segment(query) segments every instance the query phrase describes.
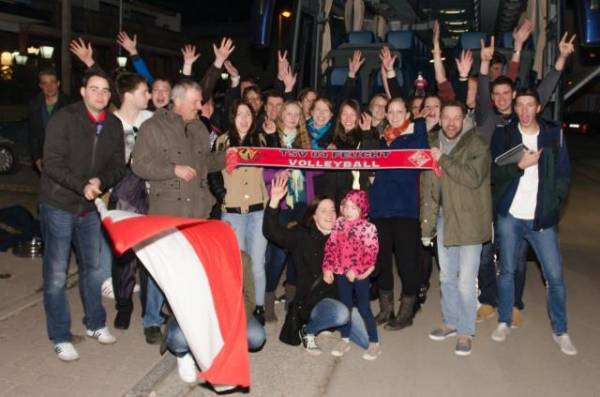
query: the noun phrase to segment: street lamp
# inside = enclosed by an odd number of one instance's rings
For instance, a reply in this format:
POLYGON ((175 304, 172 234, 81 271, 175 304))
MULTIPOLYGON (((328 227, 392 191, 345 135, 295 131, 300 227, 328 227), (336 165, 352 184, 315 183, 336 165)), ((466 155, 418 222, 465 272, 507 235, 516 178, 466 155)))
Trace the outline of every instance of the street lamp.
POLYGON ((40 47, 39 51, 42 58, 45 59, 51 59, 54 51, 54 47, 50 46, 40 46, 40 47))
POLYGON ((28 57, 29 56, 25 55, 17 54, 15 57, 15 61, 17 65, 24 65, 27 63, 28 57))
POLYGON ((278 47, 281 48, 282 46, 282 28, 283 18, 287 18, 286 19, 290 18, 292 14, 291 11, 285 10, 281 12, 280 13, 278 17, 278 47))
POLYGON ((27 54, 32 55, 38 55, 40 51, 40 49, 32 46, 27 48, 27 54))
POLYGON ((12 64, 13 57, 11 53, 7 51, 0 53, 0 62, 1 66, 5 66, 10 67, 12 64))
POLYGON ((117 59, 117 63, 120 68, 124 68, 126 66, 127 62, 127 57, 125 56, 118 56, 117 59))

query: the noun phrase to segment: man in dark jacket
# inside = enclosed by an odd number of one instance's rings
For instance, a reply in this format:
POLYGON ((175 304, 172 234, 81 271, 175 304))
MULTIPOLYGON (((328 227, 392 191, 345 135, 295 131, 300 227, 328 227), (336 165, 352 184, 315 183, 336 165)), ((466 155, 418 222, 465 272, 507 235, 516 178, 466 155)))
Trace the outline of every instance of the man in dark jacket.
POLYGON ((103 72, 89 71, 84 77, 81 93, 83 100, 61 109, 48 123, 44 148, 44 171, 41 178, 40 197, 40 217, 44 247, 43 270, 44 303, 49 338, 54 344, 55 352, 61 360, 70 361, 78 359, 79 355, 71 343, 70 316, 65 290, 70 248, 72 243, 78 256, 80 287, 85 314, 84 321, 88 336, 95 338, 104 345, 117 342, 105 325, 106 314, 101 301, 101 284, 103 280, 99 258, 101 231, 100 219, 93 202, 102 192, 117 183, 125 173, 123 129, 120 121, 105 110, 110 100, 110 87, 108 78, 103 72))
POLYGON ((513 146, 523 143, 527 149, 518 163, 500 166, 494 165, 492 170, 494 211, 497 219, 497 231, 500 249, 500 274, 498 279, 499 323, 491 338, 498 342, 504 341, 511 331, 514 290, 514 275, 518 257, 517 253, 525 240, 532 246, 541 264, 547 285, 548 307, 554 338, 564 354, 574 355, 578 352, 567 334, 567 325, 564 284, 557 229, 560 207, 564 202, 567 195, 570 178, 570 162, 560 126, 538 118, 541 106, 537 91, 525 90, 516 94, 515 108, 518 118, 506 127, 497 128, 493 136, 491 150, 494 158, 513 146))
POLYGON ((30 102, 28 108, 29 132, 29 137, 30 153, 32 162, 38 171, 41 172, 43 166, 42 159, 45 130, 49 120, 59 109, 69 104, 71 100, 60 91, 60 82, 56 73, 53 69, 44 69, 38 73, 38 82, 41 92, 34 98, 30 102))

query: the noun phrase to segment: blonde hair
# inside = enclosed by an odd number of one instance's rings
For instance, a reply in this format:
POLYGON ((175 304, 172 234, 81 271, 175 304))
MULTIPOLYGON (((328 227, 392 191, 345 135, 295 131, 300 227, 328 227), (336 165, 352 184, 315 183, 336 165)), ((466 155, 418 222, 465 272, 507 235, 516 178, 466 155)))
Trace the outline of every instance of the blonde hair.
POLYGON ((284 131, 283 114, 285 110, 288 106, 294 106, 298 107, 299 111, 299 120, 297 128, 297 134, 295 140, 293 144, 296 148, 307 149, 311 149, 311 144, 306 125, 306 122, 303 116, 301 103, 295 100, 287 100, 283 105, 281 111, 278 116, 277 121, 277 131, 280 143, 283 147, 284 142, 283 137, 284 131))

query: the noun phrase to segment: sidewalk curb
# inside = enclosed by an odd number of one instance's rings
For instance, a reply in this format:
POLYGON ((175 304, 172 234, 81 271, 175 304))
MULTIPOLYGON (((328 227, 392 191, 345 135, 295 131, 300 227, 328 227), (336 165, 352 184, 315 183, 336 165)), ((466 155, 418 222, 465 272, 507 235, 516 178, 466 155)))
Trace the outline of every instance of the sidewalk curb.
POLYGON ((176 359, 172 354, 167 354, 141 379, 127 392, 122 397, 139 397, 154 396, 153 389, 163 381, 176 367, 176 359))

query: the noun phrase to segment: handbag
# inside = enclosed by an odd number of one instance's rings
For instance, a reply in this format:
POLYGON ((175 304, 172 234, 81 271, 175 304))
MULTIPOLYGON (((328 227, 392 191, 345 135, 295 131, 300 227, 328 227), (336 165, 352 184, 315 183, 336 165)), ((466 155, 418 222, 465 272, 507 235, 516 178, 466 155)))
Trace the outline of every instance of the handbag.
MULTIPOLYGON (((301 314, 306 308, 302 301, 296 299, 290 303, 284 322, 279 335, 279 340, 284 343, 289 345, 296 346, 300 345, 301 342, 299 332, 305 322, 301 314)), ((309 298, 311 294, 322 281, 321 276, 313 282, 309 294, 309 298)), ((308 320, 309 315, 306 319, 308 320)))

